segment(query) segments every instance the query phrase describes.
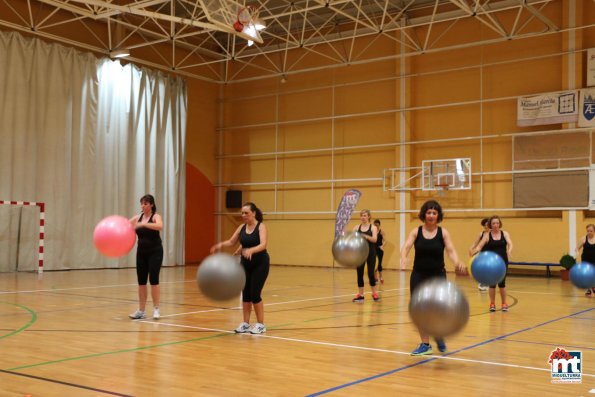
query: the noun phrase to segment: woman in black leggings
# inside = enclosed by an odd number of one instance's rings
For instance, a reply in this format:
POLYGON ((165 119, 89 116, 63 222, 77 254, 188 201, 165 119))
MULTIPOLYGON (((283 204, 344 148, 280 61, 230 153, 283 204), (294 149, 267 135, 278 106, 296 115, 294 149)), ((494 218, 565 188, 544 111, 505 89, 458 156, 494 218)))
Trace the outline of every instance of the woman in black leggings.
POLYGON ((384 231, 381 228, 381 221, 378 219, 374 220, 374 225, 377 227, 378 231, 376 246, 377 263, 376 278, 375 276, 376 282, 380 281, 380 284, 384 284, 383 273, 382 275, 383 269, 382 265, 384 253, 384 246, 386 242, 385 235, 384 231))
POLYGON ((364 301, 364 270, 367 263, 367 272, 369 283, 371 288, 374 301, 378 301, 380 298, 376 288, 375 274, 376 252, 376 244, 378 233, 378 228, 370 223, 371 215, 370 210, 362 210, 360 213, 361 224, 352 230, 359 233, 367 240, 369 249, 368 257, 365 262, 356 268, 357 274, 358 293, 355 298, 352 299, 353 302, 360 303, 364 301))
POLYGON ((139 308, 134 312, 128 316, 132 319, 142 319, 146 317, 146 312, 145 310, 148 292, 147 289, 147 280, 151 285, 151 294, 154 308, 153 315, 153 319, 159 319, 160 315, 159 304, 160 300, 159 277, 161 267, 163 259, 163 247, 159 232, 163 227, 162 217, 156 211, 155 198, 148 194, 140 198, 141 210, 140 216, 135 216, 130 219, 131 224, 135 227, 138 238, 136 264, 137 277, 139 288, 139 308))
MULTIPOLYGON (((508 232, 502 230, 502 222, 499 216, 495 215, 489 219, 490 230, 476 246, 474 254, 480 251, 490 251, 495 253, 501 257, 504 262, 506 267, 506 271, 508 270, 509 258, 512 251, 513 245, 511 238, 508 232)), ((509 309, 507 302, 506 285, 506 272, 504 278, 497 284, 500 294, 502 303, 501 310, 506 313, 509 309)), ((489 285, 489 292, 490 301, 489 312, 495 312, 496 310, 495 300, 496 292, 496 285, 489 285)))
MULTIPOLYGON (((401 251, 401 268, 405 268, 407 257, 411 249, 415 247, 414 263, 410 278, 410 291, 412 295, 416 288, 425 281, 434 278, 446 279, 446 273, 444 259, 445 252, 454 264, 457 270, 464 274, 466 273, 466 267, 460 262, 449 232, 438 225, 443 219, 443 213, 440 204, 432 199, 422 205, 418 217, 424 224, 411 231, 401 251)), ((430 335, 418 330, 422 343, 410 354, 416 356, 434 354, 429 341, 430 335)), ((447 352, 447 347, 443 339, 437 337, 436 341, 439 352, 447 352)))
POLYGON ((254 203, 248 202, 242 206, 241 213, 244 224, 238 227, 230 239, 219 243, 211 247, 211 254, 225 247, 231 247, 239 242, 241 246, 241 262, 246 274, 246 282, 242 293, 243 321, 235 330, 236 333, 244 333, 261 334, 267 332, 264 323, 264 305, 261 297, 261 293, 269 273, 270 259, 266 250, 267 240, 267 228, 263 222, 263 215, 261 211, 254 203), (252 328, 250 324, 250 317, 253 306, 258 321, 252 328))

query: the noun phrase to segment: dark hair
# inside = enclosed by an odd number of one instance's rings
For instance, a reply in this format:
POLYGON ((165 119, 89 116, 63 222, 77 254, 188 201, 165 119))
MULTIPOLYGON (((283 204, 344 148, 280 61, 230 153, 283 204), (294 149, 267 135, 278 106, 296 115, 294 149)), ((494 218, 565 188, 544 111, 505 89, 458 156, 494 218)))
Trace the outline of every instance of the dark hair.
POLYGON ((373 223, 376 224, 380 225, 381 223, 382 222, 378 219, 375 219, 373 223))
POLYGON ((503 224, 499 216, 497 215, 493 215, 489 220, 490 228, 491 228, 492 222, 495 218, 496 219, 499 221, 499 227, 502 228, 503 224))
POLYGON ((249 207, 251 211, 255 213, 255 217, 258 222, 262 222, 263 220, 263 214, 261 210, 253 203, 251 202, 247 202, 243 204, 243 207, 247 206, 249 207))
POLYGON ((490 221, 490 219, 488 218, 483 218, 481 221, 481 225, 485 227, 485 225, 489 223, 490 221))
POLYGON ((418 216, 421 221, 425 221, 426 212, 431 209, 433 209, 437 211, 438 212, 438 216, 437 223, 440 223, 443 219, 443 214, 442 209, 440 205, 437 201, 433 200, 428 200, 423 204, 421 208, 418 216))
POLYGON ((155 200, 153 196, 149 194, 145 194, 147 195, 142 196, 140 200, 141 203, 146 202, 152 205, 152 213, 155 214, 157 210, 155 203, 155 200))

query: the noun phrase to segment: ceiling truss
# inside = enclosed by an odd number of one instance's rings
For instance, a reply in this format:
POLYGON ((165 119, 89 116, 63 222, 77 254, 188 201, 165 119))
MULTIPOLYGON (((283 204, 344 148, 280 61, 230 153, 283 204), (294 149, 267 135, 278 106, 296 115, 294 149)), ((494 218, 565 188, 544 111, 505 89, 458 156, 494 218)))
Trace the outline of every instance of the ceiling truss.
POLYGON ((474 37, 472 31, 468 42, 456 45, 467 46, 553 33, 560 30, 560 26, 548 17, 547 8, 559 6, 562 0, 247 0, 0 0, 0 29, 15 30, 109 56, 116 50, 129 49, 131 62, 217 83, 228 83, 277 76, 285 76, 311 69, 313 63, 328 68, 375 60, 387 56, 374 50, 377 45, 388 42, 410 55, 452 49, 447 36, 455 31, 460 20, 472 18, 491 34, 474 37), (267 26, 261 33, 263 43, 250 46, 244 37, 235 32, 228 20, 216 19, 214 15, 223 8, 235 12, 246 4, 255 5, 267 26))

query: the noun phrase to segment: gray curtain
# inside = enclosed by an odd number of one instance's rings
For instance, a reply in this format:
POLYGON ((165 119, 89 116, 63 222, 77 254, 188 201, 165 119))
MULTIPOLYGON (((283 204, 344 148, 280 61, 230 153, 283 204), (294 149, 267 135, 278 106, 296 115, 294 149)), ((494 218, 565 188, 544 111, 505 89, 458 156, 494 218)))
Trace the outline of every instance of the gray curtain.
MULTIPOLYGON (((128 255, 119 259, 103 258, 95 249, 92 239, 94 227, 105 216, 117 214, 128 218, 140 212, 139 198, 146 193, 155 195, 158 212, 163 216, 164 265, 183 265, 184 258, 185 166, 185 142, 187 99, 185 82, 179 78, 105 59, 98 59, 93 55, 62 46, 24 37, 17 33, 0 32, 0 200, 45 202, 45 227, 44 270, 120 267, 133 267, 135 263, 135 249, 128 255)), ((10 208, 15 206, 0 205, 0 271, 27 270, 36 270, 39 232, 39 211, 36 207, 10 208)))

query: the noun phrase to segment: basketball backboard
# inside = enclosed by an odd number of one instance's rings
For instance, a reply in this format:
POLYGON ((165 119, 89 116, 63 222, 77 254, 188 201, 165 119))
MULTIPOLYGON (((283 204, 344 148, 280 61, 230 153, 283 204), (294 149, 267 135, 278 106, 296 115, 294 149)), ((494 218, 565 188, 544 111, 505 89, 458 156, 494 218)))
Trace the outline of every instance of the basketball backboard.
POLYGON ((471 189, 471 158, 456 158, 452 159, 426 160, 422 161, 422 190, 437 190, 441 189, 456 190, 466 190, 471 189))
POLYGON ((383 191, 405 191, 422 190, 426 191, 467 190, 471 189, 471 158, 454 158, 452 159, 422 160, 422 166, 392 168, 384 169, 383 174, 383 191))

